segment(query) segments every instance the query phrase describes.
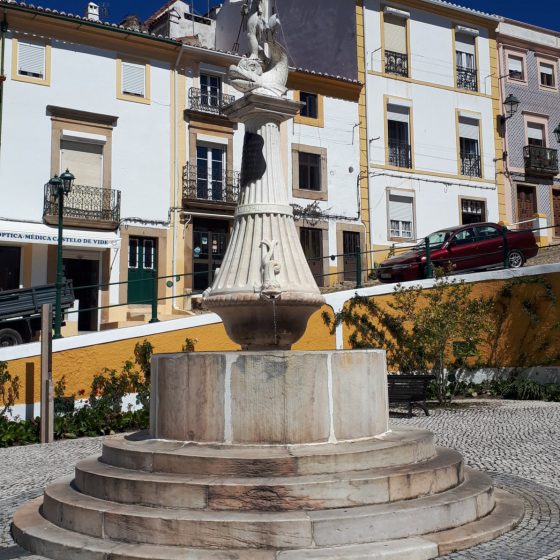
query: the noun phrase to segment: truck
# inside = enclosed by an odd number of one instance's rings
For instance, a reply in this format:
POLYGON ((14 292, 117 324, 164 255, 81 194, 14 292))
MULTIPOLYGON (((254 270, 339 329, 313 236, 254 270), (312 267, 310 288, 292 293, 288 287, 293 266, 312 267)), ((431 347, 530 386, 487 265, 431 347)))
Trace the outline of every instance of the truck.
MULTIPOLYGON (((52 304, 54 309, 56 298, 56 285, 50 284, 40 286, 4 291, 0 291, 0 348, 31 342, 41 329, 41 308, 43 304, 52 304)), ((63 311, 73 306, 75 298, 71 280, 64 279, 62 284, 61 301, 61 307, 63 311)))

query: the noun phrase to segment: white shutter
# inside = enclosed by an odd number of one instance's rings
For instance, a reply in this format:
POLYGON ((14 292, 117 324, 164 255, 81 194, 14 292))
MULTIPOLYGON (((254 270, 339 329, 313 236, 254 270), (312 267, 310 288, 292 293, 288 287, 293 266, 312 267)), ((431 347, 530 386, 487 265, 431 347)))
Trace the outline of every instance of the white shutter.
POLYGON ((389 14, 385 14, 384 21, 384 32, 385 44, 384 46, 385 50, 391 51, 403 54, 407 54, 406 29, 406 19, 400 18, 389 14))
POLYGON ((45 74, 45 55, 46 49, 44 45, 39 45, 18 41, 18 61, 17 72, 21 75, 30 75, 35 77, 44 78, 45 74))
POLYGON ((455 37, 456 49, 457 51, 469 54, 475 56, 475 37, 461 33, 457 33, 455 37))
POLYGON ((529 139, 538 140, 542 142, 544 141, 544 136, 543 125, 532 123, 527 123, 527 135, 529 139))
POLYGON ((392 121, 403 122, 409 124, 409 119, 410 109, 407 107, 400 106, 389 103, 387 106, 387 119, 392 121))
POLYGON ((475 119, 466 117, 459 117, 459 137, 479 141, 479 121, 475 119))
POLYGON ((76 178, 76 184, 94 187, 103 187, 103 145, 83 142, 61 140, 61 170, 69 169, 76 178))
POLYGON ((145 91, 146 69, 144 65, 135 64, 126 62, 122 62, 122 93, 125 94, 135 95, 141 97, 145 97, 145 91))
POLYGON ((515 57, 509 56, 508 59, 508 71, 511 72, 518 72, 522 74, 523 72, 523 64, 522 59, 515 57))
POLYGON ((389 196, 389 219, 402 222, 413 222, 413 197, 391 194, 389 196))

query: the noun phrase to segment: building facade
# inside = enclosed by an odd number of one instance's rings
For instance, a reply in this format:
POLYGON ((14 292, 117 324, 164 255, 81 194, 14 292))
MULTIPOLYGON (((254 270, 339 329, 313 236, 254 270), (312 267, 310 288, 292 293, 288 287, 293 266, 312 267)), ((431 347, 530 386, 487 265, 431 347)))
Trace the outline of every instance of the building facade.
POLYGON ((367 142, 363 149, 367 151, 371 232, 371 245, 377 252, 374 261, 382 260, 385 248, 413 243, 434 231, 456 225, 484 221, 497 222, 505 218, 502 196, 501 142, 495 124, 500 108, 495 30, 498 23, 497 17, 435 0, 401 1, 363 0, 364 49, 361 64, 366 80, 367 142))
POLYGON ((526 228, 556 226, 538 233, 542 242, 550 242, 560 237, 560 183, 558 159, 558 149, 560 141, 560 102, 559 85, 560 33, 509 20, 500 22, 498 38, 501 84, 500 90, 502 103, 504 108, 503 119, 500 125, 504 140, 504 152, 506 188, 505 193, 506 218, 508 222, 526 228), (512 97, 518 104, 512 111, 506 101, 512 97))

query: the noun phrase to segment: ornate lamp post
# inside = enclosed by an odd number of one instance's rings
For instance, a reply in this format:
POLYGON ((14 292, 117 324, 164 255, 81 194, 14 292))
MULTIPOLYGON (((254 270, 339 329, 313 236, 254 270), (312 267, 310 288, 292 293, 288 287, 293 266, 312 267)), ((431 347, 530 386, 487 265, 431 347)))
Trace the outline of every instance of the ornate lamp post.
POLYGON ((60 177, 56 176, 50 179, 49 184, 51 187, 53 195, 58 202, 58 237, 57 260, 56 290, 54 334, 53 339, 57 339, 62 338, 61 331, 62 314, 61 305, 63 276, 62 265, 63 221, 64 197, 70 193, 75 176, 67 169, 60 177))
POLYGON ((556 138, 558 143, 560 143, 560 124, 558 124, 556 128, 555 128, 553 132, 556 138))

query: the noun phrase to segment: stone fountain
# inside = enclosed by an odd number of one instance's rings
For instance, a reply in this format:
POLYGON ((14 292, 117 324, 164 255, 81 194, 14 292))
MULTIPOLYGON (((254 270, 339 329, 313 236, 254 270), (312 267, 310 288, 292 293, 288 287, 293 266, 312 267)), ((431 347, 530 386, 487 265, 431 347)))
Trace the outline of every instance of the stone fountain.
POLYGON ((389 429, 385 357, 382 351, 292 352, 289 347, 303 335, 310 315, 321 307, 323 300, 308 267, 297 236, 280 159, 279 125, 297 113, 299 105, 286 98, 287 55, 276 39, 277 17, 268 18, 266 2, 254 1, 248 24, 251 53, 230 71, 231 83, 246 94, 226 109, 230 118, 246 125, 242 170, 242 190, 232 236, 223 264, 205 298, 207 306, 219 314, 230 337, 242 346, 242 352, 158 355, 152 363, 150 432, 105 440, 102 455, 78 463, 74 476, 47 487, 43 497, 20 508, 14 516, 13 533, 17 542, 34 553, 54 559, 121 560, 186 560, 427 559, 490 539, 510 529, 521 517, 523 508, 517 498, 494 488, 488 476, 466 468, 458 452, 435 447, 432 434, 418 429, 389 429))

